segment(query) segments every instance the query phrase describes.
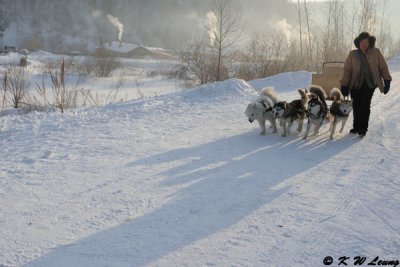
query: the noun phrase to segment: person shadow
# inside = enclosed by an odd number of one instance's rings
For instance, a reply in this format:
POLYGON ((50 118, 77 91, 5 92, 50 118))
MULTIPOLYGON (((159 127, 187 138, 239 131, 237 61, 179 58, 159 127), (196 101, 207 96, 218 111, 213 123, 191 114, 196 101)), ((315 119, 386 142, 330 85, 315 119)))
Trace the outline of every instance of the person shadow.
POLYGON ((161 175, 165 178, 157 185, 161 188, 176 188, 166 204, 137 218, 112 228, 104 230, 70 244, 58 247, 46 255, 31 261, 26 266, 144 266, 219 232, 237 223, 250 214, 290 190, 290 184, 282 185, 286 180, 313 167, 324 168, 324 162, 333 156, 351 147, 356 142, 349 136, 332 141, 325 137, 304 141, 296 136, 283 138, 278 135, 259 136, 253 130, 242 134, 228 137, 195 146, 175 149, 131 161, 122 166, 125 175, 136 168, 148 167, 155 170, 155 175, 161 175))

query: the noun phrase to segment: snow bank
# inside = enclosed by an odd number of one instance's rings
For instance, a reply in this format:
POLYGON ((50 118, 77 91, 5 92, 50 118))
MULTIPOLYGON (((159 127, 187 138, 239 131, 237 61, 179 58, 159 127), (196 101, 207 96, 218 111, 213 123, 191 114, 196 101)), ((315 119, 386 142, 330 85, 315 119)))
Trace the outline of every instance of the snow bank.
POLYGON ((311 79, 312 73, 305 71, 299 71, 295 72, 291 72, 283 73, 269 77, 255 80, 249 82, 249 84, 257 90, 267 87, 271 86, 275 88, 278 93, 288 92, 292 92, 299 88, 305 88, 311 83, 311 79))
POLYGON ((3 67, 7 67, 7 65, 12 65, 19 64, 19 61, 21 57, 21 55, 17 53, 9 53, 7 54, 0 54, 0 65, 3 65, 3 67))
MULTIPOLYGON (((230 79, 224 81, 206 84, 190 89, 182 91, 173 92, 143 100, 138 99, 121 103, 112 104, 99 108, 89 109, 84 112, 93 113, 120 113, 129 114, 136 118, 141 118, 146 116, 145 112, 150 109, 154 113, 169 113, 178 110, 183 106, 189 106, 194 110, 201 106, 208 106, 218 110, 218 105, 223 106, 231 102, 232 104, 240 101, 243 106, 239 109, 244 109, 246 104, 258 96, 258 92, 252 88, 250 84, 243 80, 237 79, 230 79)), ((224 110, 217 111, 223 113, 224 110)))
POLYGON ((223 97, 224 98, 241 97, 256 94, 256 92, 250 84, 243 80, 234 78, 223 81, 207 84, 202 85, 186 92, 184 92, 184 96, 188 98, 196 98, 201 97, 209 100, 211 99, 223 97))

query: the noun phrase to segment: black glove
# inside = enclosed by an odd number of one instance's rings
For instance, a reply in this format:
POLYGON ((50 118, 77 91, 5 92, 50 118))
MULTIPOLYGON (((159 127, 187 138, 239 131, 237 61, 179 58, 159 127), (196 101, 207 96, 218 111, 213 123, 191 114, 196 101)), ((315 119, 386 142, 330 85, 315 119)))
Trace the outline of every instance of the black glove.
POLYGON ((391 81, 389 80, 384 80, 384 93, 385 95, 389 92, 390 88, 391 81))
POLYGON ((344 97, 345 95, 345 97, 349 95, 349 87, 347 86, 341 86, 341 91, 343 95, 344 97))

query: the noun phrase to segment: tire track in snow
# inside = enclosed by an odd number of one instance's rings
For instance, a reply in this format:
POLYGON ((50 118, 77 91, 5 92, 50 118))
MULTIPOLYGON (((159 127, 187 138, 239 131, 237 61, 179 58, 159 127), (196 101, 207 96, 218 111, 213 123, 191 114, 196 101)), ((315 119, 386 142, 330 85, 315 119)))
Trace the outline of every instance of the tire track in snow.
MULTIPOLYGON (((371 119, 374 123, 372 128, 377 129, 377 133, 373 134, 374 139, 379 136, 384 137, 378 140, 379 149, 367 164, 365 169, 359 177, 351 177, 351 183, 337 193, 336 196, 344 196, 327 209, 333 211, 331 215, 323 219, 317 218, 310 224, 302 234, 300 240, 307 240, 312 244, 311 248, 308 246, 297 252, 290 262, 296 263, 297 259, 304 258, 304 254, 311 253, 319 256, 322 264, 323 255, 330 251, 320 251, 323 249, 329 247, 330 240, 334 240, 336 231, 329 231, 329 227, 322 225, 326 222, 333 219, 351 214, 360 204, 368 210, 396 235, 400 235, 400 232, 388 223, 385 219, 380 216, 373 210, 362 200, 356 197, 363 184, 367 184, 371 177, 375 176, 370 174, 374 171, 383 158, 385 159, 392 149, 391 144, 387 145, 386 142, 387 138, 385 138, 387 129, 384 125, 391 122, 386 119, 397 111, 392 109, 388 114, 387 106, 393 106, 399 102, 400 96, 396 91, 390 98, 390 100, 382 101, 375 96, 375 101, 372 106, 371 119), (319 231, 314 230, 319 226, 321 227, 319 231), (325 235, 325 238, 320 238, 325 235)), ((393 78, 395 81, 392 85, 392 90, 397 87, 399 82, 397 82, 400 78, 400 73, 394 71, 393 78)), ((371 139, 371 136, 366 137, 371 139)))
POLYGON ((330 246, 330 241, 335 239, 334 238, 336 231, 329 231, 329 227, 323 225, 324 223, 335 218, 346 216, 350 214, 357 207, 357 203, 354 199, 361 185, 366 182, 371 174, 371 172, 385 153, 383 150, 379 150, 370 161, 366 164, 367 168, 357 177, 352 177, 351 182, 336 194, 336 196, 346 196, 341 198, 340 198, 328 207, 327 210, 332 210, 332 214, 324 218, 316 217, 305 229, 301 229, 301 235, 295 239, 300 240, 306 240, 312 246, 304 246, 302 250, 295 252, 291 258, 290 262, 296 265, 299 259, 310 258, 313 256, 321 257, 321 264, 323 258, 326 253, 330 253, 330 251, 321 251, 330 246), (303 256, 308 255, 308 257, 303 256))

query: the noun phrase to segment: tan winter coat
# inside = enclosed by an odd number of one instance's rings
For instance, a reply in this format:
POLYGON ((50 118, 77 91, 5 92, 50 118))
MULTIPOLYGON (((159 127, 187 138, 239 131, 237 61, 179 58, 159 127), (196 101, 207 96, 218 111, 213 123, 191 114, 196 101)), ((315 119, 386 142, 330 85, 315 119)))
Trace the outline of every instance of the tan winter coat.
MULTIPOLYGON (((369 48, 366 55, 369 63, 371 72, 376 85, 378 86, 381 92, 383 92, 384 86, 383 80, 393 80, 389 72, 387 64, 381 52, 378 48, 369 48)), ((351 90, 355 84, 357 80, 360 71, 361 65, 361 60, 360 56, 361 51, 357 50, 352 50, 347 57, 346 62, 344 66, 343 75, 341 81, 341 86, 347 86, 351 90)))

